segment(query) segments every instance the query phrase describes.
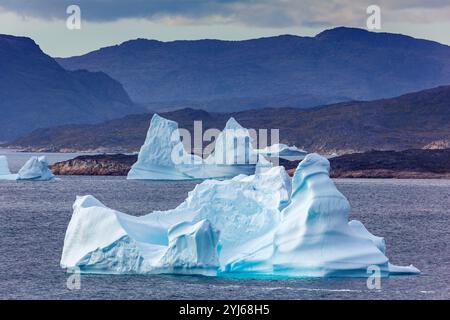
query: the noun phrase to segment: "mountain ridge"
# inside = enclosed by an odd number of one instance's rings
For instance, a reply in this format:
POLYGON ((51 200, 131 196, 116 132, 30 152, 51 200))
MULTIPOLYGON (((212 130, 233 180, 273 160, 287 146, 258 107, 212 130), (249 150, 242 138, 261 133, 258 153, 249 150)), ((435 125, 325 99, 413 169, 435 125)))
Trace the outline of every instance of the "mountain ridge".
MULTIPOLYGON (((311 152, 334 153, 340 154, 378 150, 393 150, 450 148, 450 86, 442 86, 435 88, 393 98, 365 102, 358 101, 341 103, 309 109, 283 108, 270 108, 227 113, 213 113, 202 110, 186 109, 162 113, 163 117, 177 121, 181 127, 193 132, 193 122, 200 119, 203 123, 203 131, 213 127, 222 130, 229 117, 233 117, 246 128, 261 129, 280 129, 280 143, 293 145, 311 152)), ((36 130, 31 134, 15 141, 8 146, 29 150, 62 151, 83 151, 130 152, 137 151, 143 142, 153 113, 132 115, 95 125, 76 125, 36 130)))
POLYGON ((92 71, 100 70, 105 72, 122 83, 132 99, 138 103, 146 105, 154 111, 167 110, 167 105, 171 105, 171 109, 179 109, 186 106, 213 111, 236 111, 253 108, 264 108, 277 105, 280 96, 290 96, 295 98, 283 102, 282 107, 309 107, 351 100, 371 100, 392 97, 407 93, 450 84, 450 47, 430 40, 424 40, 398 34, 371 32, 363 29, 340 27, 324 31, 313 37, 289 35, 234 41, 209 39, 199 40, 179 40, 166 42, 145 39, 129 40, 119 45, 102 48, 81 56, 57 59, 58 63, 70 71, 82 68, 92 71))

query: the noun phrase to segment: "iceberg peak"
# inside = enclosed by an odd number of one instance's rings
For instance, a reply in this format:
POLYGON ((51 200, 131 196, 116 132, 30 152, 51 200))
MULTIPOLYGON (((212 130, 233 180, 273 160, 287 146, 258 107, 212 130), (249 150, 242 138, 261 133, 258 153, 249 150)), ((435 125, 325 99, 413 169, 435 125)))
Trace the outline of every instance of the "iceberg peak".
POLYGON ((306 156, 299 164, 294 174, 293 179, 292 187, 293 193, 299 188, 300 188, 306 179, 310 176, 316 174, 323 173, 329 176, 330 168, 330 164, 329 160, 323 157, 316 153, 311 153, 306 156))
POLYGON ((224 130, 230 129, 233 130, 240 129, 244 129, 235 119, 234 117, 230 117, 225 126, 224 130))

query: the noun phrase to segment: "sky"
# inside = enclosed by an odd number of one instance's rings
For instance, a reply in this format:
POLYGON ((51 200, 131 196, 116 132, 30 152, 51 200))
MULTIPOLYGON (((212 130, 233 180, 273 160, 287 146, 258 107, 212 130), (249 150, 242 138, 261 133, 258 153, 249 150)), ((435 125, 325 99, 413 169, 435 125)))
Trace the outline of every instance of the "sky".
POLYGON ((31 37, 38 43, 43 51, 54 57, 65 57, 83 54, 107 46, 118 44, 131 39, 144 38, 166 41, 189 39, 209 39, 239 40, 286 34, 305 36, 313 36, 324 30, 339 26, 366 28, 367 6, 375 4, 381 8, 381 32, 401 33, 415 37, 432 40, 450 45, 450 0, 259 0, 70 0, 0 0, 0 33, 31 37), (81 12, 81 29, 69 30, 66 25, 66 21, 70 15, 66 12, 69 5, 78 5, 81 12))

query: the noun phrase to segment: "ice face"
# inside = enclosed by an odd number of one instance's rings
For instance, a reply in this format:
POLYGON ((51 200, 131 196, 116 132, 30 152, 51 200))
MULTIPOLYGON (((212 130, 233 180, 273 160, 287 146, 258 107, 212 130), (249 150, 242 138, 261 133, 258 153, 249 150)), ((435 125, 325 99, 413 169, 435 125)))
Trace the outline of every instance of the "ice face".
POLYGON ((0 180, 16 180, 17 176, 10 173, 8 162, 6 156, 0 156, 0 180))
MULTIPOLYGON (((177 123, 159 116, 156 113, 152 118, 145 142, 139 153, 137 162, 132 167, 128 175, 128 179, 139 180, 187 180, 221 178, 230 178, 240 174, 250 174, 254 172, 256 162, 248 163, 243 162, 242 165, 229 165, 225 162, 205 161, 199 156, 190 154, 186 152, 182 144, 177 123)), ((229 119, 225 132, 232 132, 237 140, 229 139, 225 143, 228 147, 229 141, 244 144, 248 139, 248 131, 240 126, 234 119, 229 119)), ((221 150, 222 146, 219 142, 219 150, 221 150)), ((222 133, 222 137, 227 136, 222 133)), ((253 153, 250 154, 254 157, 253 153)), ((245 158, 245 152, 243 154, 245 158)))
POLYGON ((46 181, 53 180, 54 176, 50 170, 49 171, 48 164, 46 159, 43 155, 42 157, 31 157, 19 171, 17 179, 20 180, 46 181))
POLYGON ((349 202, 337 189, 329 176, 329 161, 316 154, 309 154, 299 165, 292 180, 282 167, 265 168, 251 176, 241 175, 226 181, 208 180, 196 186, 183 203, 173 210, 155 212, 141 217, 130 216, 107 208, 92 196, 78 198, 74 205, 74 212, 67 230, 61 262, 61 266, 68 269, 78 267, 82 272, 109 273, 180 273, 187 274, 257 276, 317 277, 334 276, 348 276, 367 277, 368 267, 379 267, 382 276, 395 273, 412 274, 420 272, 412 266, 402 267, 391 265, 384 253, 385 247, 384 239, 373 235, 358 221, 347 222, 350 209, 349 202))
POLYGON ((210 269, 211 275, 215 274, 219 267, 218 249, 219 233, 208 220, 202 220, 196 223, 188 222, 183 222, 172 227, 168 232, 169 244, 167 249, 161 258, 158 263, 157 268, 166 270, 172 273, 195 273, 195 270, 200 270, 201 273, 206 274, 210 269))

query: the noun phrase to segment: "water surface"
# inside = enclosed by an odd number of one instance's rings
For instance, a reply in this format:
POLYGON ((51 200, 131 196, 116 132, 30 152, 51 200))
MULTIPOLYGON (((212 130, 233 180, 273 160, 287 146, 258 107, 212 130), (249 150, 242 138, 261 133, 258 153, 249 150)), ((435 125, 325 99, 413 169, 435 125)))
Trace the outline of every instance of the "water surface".
POLYGON ((351 219, 360 219, 372 233, 386 237, 387 254, 393 263, 402 265, 413 264, 424 272, 419 276, 407 276, 382 279, 381 290, 368 290, 365 279, 305 279, 259 280, 226 279, 190 276, 128 276, 82 275, 80 290, 69 290, 66 285, 68 276, 59 266, 65 231, 72 213, 72 206, 76 195, 92 194, 108 206, 130 214, 141 215, 156 210, 164 210, 174 208, 186 198, 188 192, 195 186, 195 182, 150 182, 128 181, 122 177, 79 177, 73 176, 54 182, 0 182, 0 298, 29 299, 449 299, 450 273, 450 233, 448 227, 450 220, 450 180, 337 180, 338 187, 348 198, 352 205, 351 219))

